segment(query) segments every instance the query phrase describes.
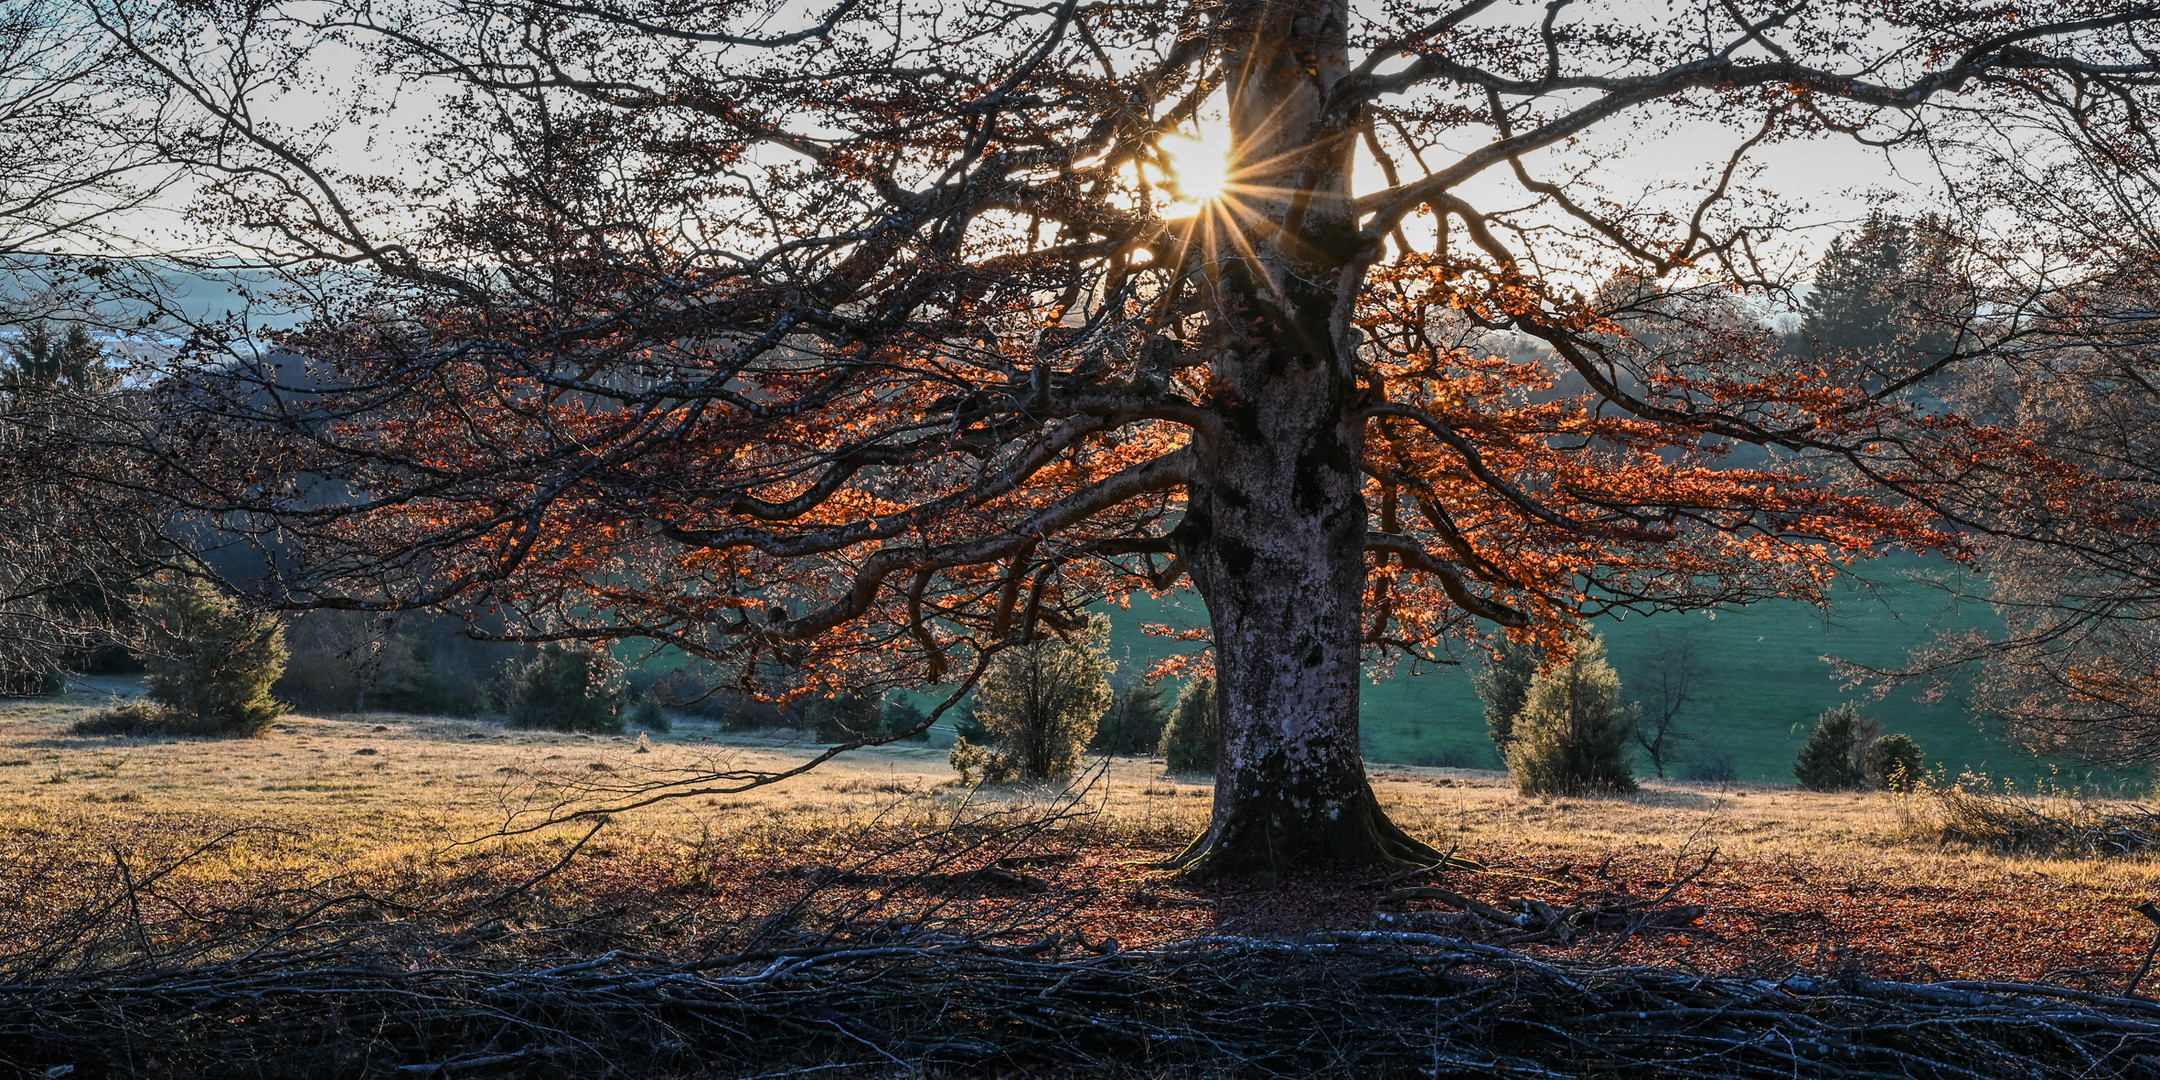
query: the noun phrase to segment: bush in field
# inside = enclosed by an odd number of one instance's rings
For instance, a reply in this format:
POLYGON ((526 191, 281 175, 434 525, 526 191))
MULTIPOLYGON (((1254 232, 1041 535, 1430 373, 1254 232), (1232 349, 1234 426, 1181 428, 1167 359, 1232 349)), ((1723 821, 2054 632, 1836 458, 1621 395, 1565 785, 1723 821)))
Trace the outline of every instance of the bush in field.
POLYGON ((993 747, 972 741, 964 735, 955 741, 947 758, 963 784, 996 784, 1009 783, 1017 778, 1011 759, 998 753, 993 747))
POLYGON ((915 732, 904 737, 913 741, 928 741, 929 730, 914 731, 928 718, 927 711, 904 697, 896 696, 884 704, 880 718, 880 729, 882 734, 889 736, 915 732))
POLYGON ((812 700, 803 706, 805 726, 812 730, 817 741, 825 743, 847 743, 881 734, 883 701, 877 696, 843 693, 812 700))
POLYGON ((53 696, 65 694, 68 688, 68 681, 65 673, 56 667, 46 667, 40 671, 24 672, 15 672, 0 674, 0 696, 24 697, 53 696))
POLYGON ((1090 749, 1102 753, 1133 754, 1152 754, 1160 746, 1163 733, 1169 722, 1172 703, 1169 684, 1165 682, 1151 683, 1131 677, 1115 688, 1115 695, 1111 705, 1098 724, 1090 749))
POLYGON ((1530 684, 1537 676, 1544 661, 1544 652, 1536 643, 1503 640, 1498 650, 1473 677, 1474 690, 1484 704, 1484 715, 1492 743, 1504 759, 1512 742, 1514 724, 1526 702, 1530 684))
POLYGON ((1934 842, 1975 846, 2001 854, 2023 854, 2061 857, 2111 857, 2147 855, 2160 847, 2160 812, 2148 805, 2051 784, 2044 779, 2026 792, 1978 773, 1966 772, 1947 785, 1918 788, 1931 796, 1902 809, 1915 833, 1934 842))
POLYGON ((1520 792, 1527 795, 1577 795, 1634 791, 1630 749, 1635 729, 1635 711, 1619 701, 1621 682, 1606 659, 1602 640, 1593 636, 1579 647, 1569 662, 1530 680, 1523 707, 1513 720, 1506 756, 1509 772, 1520 792))
POLYGON ((1803 788, 1824 792, 1856 790, 1866 786, 1868 778, 1863 753, 1876 734, 1874 723, 1862 717, 1851 704, 1842 704, 1824 712, 1796 757, 1792 772, 1803 788))
POLYGON ((660 733, 666 733, 672 730, 672 719, 661 704, 649 696, 641 696, 627 713, 626 720, 629 725, 660 733))
POLYGON ((83 735, 140 736, 165 734, 169 732, 165 709, 147 701, 118 702, 90 717, 73 724, 70 729, 73 733, 83 735))
POLYGON ((589 654, 550 644, 528 662, 511 662, 502 681, 502 709, 509 723, 515 727, 587 732, 621 732, 624 726, 620 687, 605 663, 589 654))
POLYGON ((1175 773, 1213 773, 1217 767, 1220 745, 1220 701, 1214 678, 1203 678, 1187 684, 1179 695, 1159 747, 1168 771, 1175 773))
POLYGON ((254 735, 275 720, 286 708, 270 691, 284 668, 286 653, 282 628, 273 616, 242 611, 204 582, 162 574, 151 582, 138 605, 138 615, 150 635, 145 685, 148 698, 161 708, 163 731, 187 735, 254 735))
POLYGON ((1863 755, 1864 772, 1872 786, 1892 791, 1911 791, 1923 778, 1924 754, 1920 745, 1909 736, 1901 733, 1892 733, 1877 738, 1868 745, 1863 755))
POLYGON ((963 739, 954 746, 950 761, 968 782, 1055 781, 1071 777, 1114 696, 1109 677, 1115 666, 1107 654, 1108 620, 1097 615, 1070 638, 1051 635, 1001 654, 992 662, 975 691, 977 717, 987 732, 982 746, 963 739))

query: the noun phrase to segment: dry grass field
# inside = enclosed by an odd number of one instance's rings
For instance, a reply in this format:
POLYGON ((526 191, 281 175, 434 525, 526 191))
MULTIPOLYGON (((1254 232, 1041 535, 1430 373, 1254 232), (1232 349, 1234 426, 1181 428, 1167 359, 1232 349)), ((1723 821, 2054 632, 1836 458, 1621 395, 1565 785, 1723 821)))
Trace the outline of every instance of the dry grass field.
MULTIPOLYGON (((1078 793, 959 788, 941 752, 914 745, 865 749, 768 788, 674 799, 618 814, 582 845, 590 820, 544 825, 545 811, 597 804, 683 771, 777 770, 805 761, 816 748, 784 738, 731 735, 693 721, 650 739, 512 731, 493 724, 384 714, 288 717, 264 737, 240 740, 130 739, 69 734, 117 684, 55 700, 0 702, 0 933, 14 950, 149 876, 170 918, 148 920, 184 937, 188 910, 229 910, 270 894, 367 896, 378 919, 425 906, 423 898, 517 888, 562 913, 644 911, 643 931, 685 947, 812 890, 886 916, 926 901, 877 871, 904 852, 953 851, 911 840, 967 824, 979 841, 965 853, 910 863, 916 875, 950 857, 1015 868, 1004 890, 989 878, 957 907, 948 889, 937 910, 995 922, 999 911, 1051 888, 1073 933, 1132 945, 1214 933, 1268 934, 1444 923, 1454 909, 1430 899, 1403 898, 1368 870, 1261 883, 1188 883, 1154 868, 1205 823, 1210 788, 1145 759, 1113 759, 1078 793)), ((1718 788, 1653 782, 1631 798, 1541 800, 1518 797, 1498 773, 1388 767, 1375 778, 1380 797, 1407 829, 1486 867, 1426 878, 1494 905, 1522 896, 1558 907, 1627 898, 1702 909, 1673 925, 1522 944, 1557 955, 1759 973, 1856 971, 1911 978, 2052 978, 2116 990, 2152 941, 2154 927, 2130 908, 2160 896, 2160 864, 2150 856, 2066 859, 1992 854, 1938 842, 1931 796, 1823 795, 1747 784, 1718 788)))

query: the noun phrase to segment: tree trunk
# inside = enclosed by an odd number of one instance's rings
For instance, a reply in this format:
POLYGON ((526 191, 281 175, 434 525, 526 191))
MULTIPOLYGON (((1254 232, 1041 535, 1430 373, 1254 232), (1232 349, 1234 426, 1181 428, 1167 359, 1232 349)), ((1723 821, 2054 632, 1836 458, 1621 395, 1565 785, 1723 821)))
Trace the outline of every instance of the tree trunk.
POLYGON ((1357 227, 1349 203, 1350 127, 1321 111, 1326 89, 1344 71, 1346 4, 1321 0, 1302 7, 1235 3, 1223 16, 1233 154, 1232 188, 1211 222, 1218 235, 1235 229, 1243 240, 1220 250, 1211 350, 1212 394, 1222 425, 1195 433, 1198 464, 1176 540, 1211 614, 1223 711, 1213 823, 1180 860, 1196 872, 1277 874, 1297 863, 1319 859, 1366 863, 1433 861, 1437 853, 1394 828, 1377 805, 1362 767, 1358 715, 1367 515, 1360 470, 1364 433, 1351 310, 1357 227))
POLYGON ((1377 805, 1363 770, 1359 733, 1365 509, 1356 471, 1355 427, 1320 414, 1299 391, 1319 397, 1342 388, 1319 378, 1285 381, 1278 396, 1253 408, 1254 433, 1208 446, 1202 454, 1204 480, 1193 486, 1182 532, 1192 572, 1211 613, 1222 717, 1212 824, 1180 860, 1194 871, 1275 875, 1300 862, 1320 859, 1359 863, 1432 862, 1439 855, 1394 827, 1377 805))

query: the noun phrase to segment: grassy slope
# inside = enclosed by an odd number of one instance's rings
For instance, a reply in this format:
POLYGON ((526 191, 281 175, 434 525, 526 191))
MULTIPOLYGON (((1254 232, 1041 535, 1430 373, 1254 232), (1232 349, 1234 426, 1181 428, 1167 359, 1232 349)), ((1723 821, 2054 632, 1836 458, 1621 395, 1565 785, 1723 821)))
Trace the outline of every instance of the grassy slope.
MULTIPOLYGON (((2050 769, 2019 754, 1982 729, 1961 701, 1928 706, 1908 691, 1875 703, 1862 689, 1845 690, 1823 655, 1883 668, 1902 664, 1909 650, 1942 630, 1995 626, 1994 615, 1983 607, 1951 608, 1943 590, 1926 583, 1941 567, 1915 557, 1889 558, 1866 569, 1867 584, 1842 588, 1829 613, 1793 602, 1766 603, 1718 612, 1600 621, 1613 663, 1625 681, 1642 668, 1661 641, 1689 638, 1712 671, 1700 706, 1685 721, 1697 738, 1682 755, 1727 754, 1743 781, 1791 782, 1791 761, 1822 710, 1851 699, 1891 731, 1908 732, 1924 746, 1931 762, 2024 778, 2046 774, 2050 769)), ((1418 763, 1451 749, 1466 752, 1472 764, 1497 765, 1466 667, 1400 674, 1365 687, 1363 709, 1368 755, 1377 761, 1418 763)), ((1138 596, 1130 612, 1114 612, 1113 651, 1123 663, 1144 662, 1189 644, 1143 635, 1138 627, 1144 620, 1190 625, 1202 622, 1198 599, 1190 596, 1159 603, 1138 596)))

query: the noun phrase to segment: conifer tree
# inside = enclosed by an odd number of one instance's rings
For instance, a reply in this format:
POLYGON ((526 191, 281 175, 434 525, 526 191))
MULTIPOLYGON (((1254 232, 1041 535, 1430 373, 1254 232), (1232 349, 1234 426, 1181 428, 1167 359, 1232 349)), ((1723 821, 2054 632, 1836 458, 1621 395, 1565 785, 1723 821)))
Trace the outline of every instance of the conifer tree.
POLYGON ((18 341, 9 345, 6 365, 0 365, 0 393, 27 394, 60 390, 98 391, 111 387, 115 377, 102 349, 79 323, 70 325, 64 334, 56 336, 48 322, 33 322, 18 341))
POLYGON ((1125 754, 1149 754, 1155 752, 1167 727, 1174 702, 1170 696, 1171 684, 1163 681, 1152 682, 1130 675, 1116 689, 1113 703, 1100 722, 1090 748, 1103 752, 1125 754))
POLYGON ((1620 703, 1621 681, 1607 660, 1602 640, 1594 636, 1580 644, 1568 662, 1535 677, 1527 689, 1524 706, 1515 720, 1506 760, 1519 792, 1528 795, 1577 795, 1634 791, 1630 749, 1635 726, 1635 710, 1620 703))
POLYGON ((1499 647, 1473 678, 1474 689, 1484 704, 1484 715, 1491 740, 1504 760, 1512 743, 1515 718, 1523 709, 1531 683, 1537 676, 1544 660, 1544 650, 1534 642, 1503 639, 1499 647))
POLYGON ((987 745, 979 747, 964 740, 955 744, 951 761, 964 778, 996 783, 1023 780, 1041 782, 1064 780, 1076 773, 1081 755, 1114 697, 1109 677, 1115 666, 1107 652, 1109 620, 1099 615, 1090 617, 1069 638, 1048 632, 1031 644, 1010 650, 993 662, 976 690, 977 717, 987 731, 987 745))
POLYGON ((147 696, 161 708, 160 725, 170 733, 197 735, 254 735, 286 711, 270 690, 283 670, 287 654, 281 625, 273 616, 242 610, 204 581, 164 573, 152 582, 137 613, 150 631, 145 684, 147 696))
POLYGON ((1963 305, 1941 303, 1946 293, 1955 291, 1952 269, 1954 238, 1942 221, 1929 217, 1908 222, 1877 210, 1857 231, 1834 237, 1819 264, 1804 306, 1798 344, 1804 351, 1890 349, 1928 356, 1940 355, 1952 346, 1952 336, 1938 323, 1946 316, 1964 316, 1963 305))
POLYGON ((551 643, 527 662, 511 662, 505 673, 502 707, 511 726, 568 731, 620 732, 624 726, 622 690, 612 666, 606 659, 551 643))
POLYGON ((1863 755, 1868 743, 1873 740, 1872 724, 1861 716, 1855 707, 1847 702, 1825 711, 1796 757, 1792 771, 1802 787, 1824 792, 1854 790, 1866 786, 1867 776, 1863 755))
POLYGON ((1211 677, 1192 681, 1181 692, 1164 733, 1160 751, 1165 760, 1168 771, 1175 773, 1211 773, 1217 768, 1219 757, 1221 701, 1215 680, 1211 677))

